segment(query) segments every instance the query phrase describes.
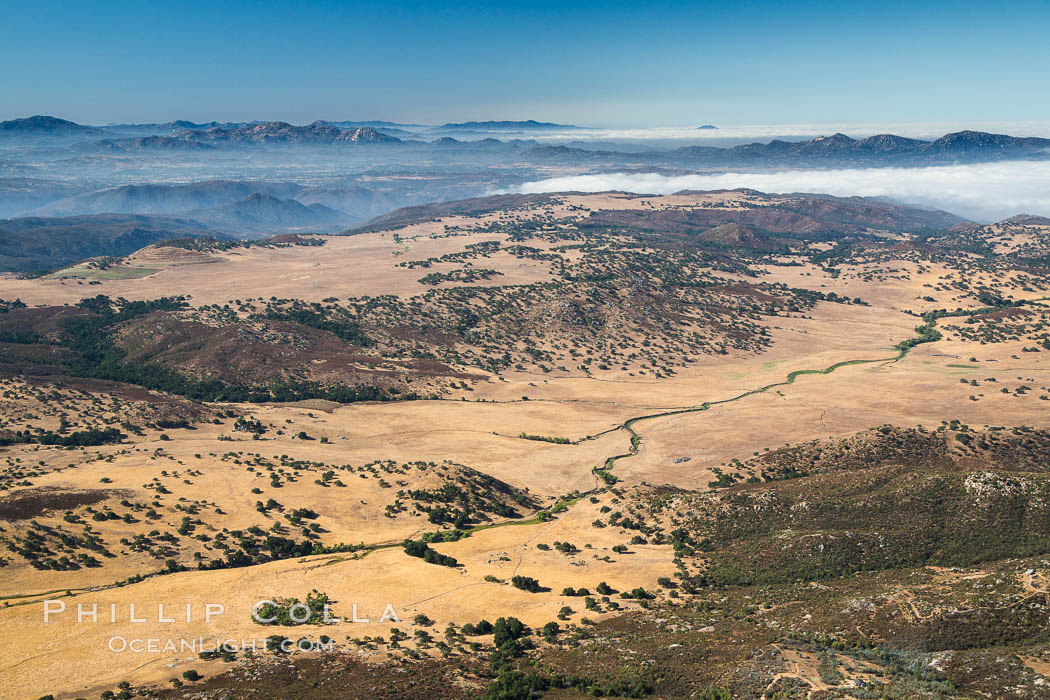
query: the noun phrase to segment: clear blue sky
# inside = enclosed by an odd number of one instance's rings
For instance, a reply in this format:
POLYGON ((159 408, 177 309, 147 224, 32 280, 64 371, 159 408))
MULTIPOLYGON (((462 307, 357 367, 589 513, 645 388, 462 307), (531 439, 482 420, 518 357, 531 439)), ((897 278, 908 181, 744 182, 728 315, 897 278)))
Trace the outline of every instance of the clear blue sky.
POLYGON ((117 2, 0 0, 0 119, 43 113, 83 122, 278 119, 299 123, 320 119, 385 119, 428 123, 470 119, 535 119, 609 126, 652 126, 703 123, 790 123, 1037 120, 1050 116, 1050 2, 849 2, 592 3, 588 2, 459 3, 321 2, 117 2))

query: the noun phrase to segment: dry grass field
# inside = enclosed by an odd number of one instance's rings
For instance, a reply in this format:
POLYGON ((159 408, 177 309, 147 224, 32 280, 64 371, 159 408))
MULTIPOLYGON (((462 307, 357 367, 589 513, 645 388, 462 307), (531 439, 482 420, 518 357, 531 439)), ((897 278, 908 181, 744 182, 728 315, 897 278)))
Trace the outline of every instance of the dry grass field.
MULTIPOLYGON (((449 679, 449 698, 483 692, 490 682, 528 682, 510 672, 540 669, 562 694, 752 697, 988 697, 986 649, 1021 697, 1045 697, 1050 641, 1034 621, 1047 618, 1050 392, 1049 227, 1006 223, 937 230, 883 211, 802 213, 794 200, 741 191, 641 197, 620 194, 558 195, 516 207, 430 217, 380 230, 254 246, 152 245, 97 273, 84 266, 39 279, 0 279, 0 639, 0 699, 97 697, 107 691, 177 697, 201 687, 213 697, 261 697, 249 677, 258 664, 292 664, 299 675, 269 697, 340 697, 297 685, 366 666, 425 669, 449 679), (164 646, 168 640, 263 640, 274 635, 335 643, 332 652, 210 654, 164 646), (316 590, 332 600, 330 624, 262 625, 251 619, 255 601, 304 601, 316 590), (536 650, 500 646, 491 668, 484 665, 498 638, 469 626, 515 617, 531 629, 536 650), (157 649, 113 651, 115 640, 161 640, 157 649), (723 221, 746 217, 748 248, 723 221), (409 554, 405 540, 428 544, 426 558, 409 554), (146 308, 130 304, 178 297, 178 303, 146 308), (76 617, 98 606, 98 622, 76 617), (916 543, 914 530, 942 538, 916 543)), ((347 684, 342 698, 365 692, 347 684)))

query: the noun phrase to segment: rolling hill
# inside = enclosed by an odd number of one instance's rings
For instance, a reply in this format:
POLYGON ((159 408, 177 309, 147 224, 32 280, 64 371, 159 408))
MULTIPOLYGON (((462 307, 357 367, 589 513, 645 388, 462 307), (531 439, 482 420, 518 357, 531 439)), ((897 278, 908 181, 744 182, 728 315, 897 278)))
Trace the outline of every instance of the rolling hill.
POLYGON ((43 271, 57 269, 90 257, 103 256, 123 256, 148 245, 167 239, 213 235, 206 227, 195 221, 179 218, 133 215, 105 214, 89 216, 65 217, 27 217, 0 221, 0 270, 24 272, 43 271))

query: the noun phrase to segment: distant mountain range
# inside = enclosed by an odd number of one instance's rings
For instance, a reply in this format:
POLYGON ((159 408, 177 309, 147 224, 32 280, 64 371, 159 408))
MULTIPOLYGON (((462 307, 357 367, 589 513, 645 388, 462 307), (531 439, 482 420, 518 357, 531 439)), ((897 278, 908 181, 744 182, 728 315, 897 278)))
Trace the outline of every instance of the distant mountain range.
MULTIPOLYGON (((57 197, 28 212, 24 208, 17 211, 43 217, 63 217, 102 214, 129 214, 159 216, 174 216, 192 219, 215 229, 237 234, 255 234, 309 230, 334 231, 353 223, 364 221, 404 203, 403 198, 351 184, 343 185, 309 186, 285 182, 211 180, 184 184, 152 184, 128 185, 85 192, 73 191, 72 196, 57 197)), ((0 203, 3 203, 4 186, 10 182, 14 186, 26 182, 25 188, 32 192, 34 187, 44 188, 39 197, 45 196, 51 183, 0 179, 0 203)), ((54 189, 54 194, 62 194, 62 189, 54 189)))
POLYGON ((433 126, 376 120, 358 121, 329 121, 319 120, 303 127, 277 121, 227 122, 209 122, 199 123, 186 120, 177 120, 161 123, 126 123, 112 124, 101 127, 81 125, 71 121, 48 116, 36 116, 0 122, 0 136, 9 135, 48 137, 71 135, 117 138, 131 136, 169 136, 182 140, 223 141, 236 142, 329 143, 342 141, 353 142, 383 142, 383 131, 399 132, 417 137, 428 131, 512 131, 580 129, 584 127, 531 120, 519 121, 474 121, 433 126))
POLYGON ((366 127, 411 129, 428 128, 426 125, 416 124, 409 124, 377 120, 373 120, 355 121, 351 120, 349 121, 335 121, 321 122, 344 128, 366 127))
POLYGON ((136 123, 114 124, 105 125, 100 128, 112 133, 137 134, 149 135, 166 134, 189 129, 196 130, 202 130, 212 128, 220 128, 231 129, 254 124, 259 122, 218 122, 214 121, 203 123, 197 123, 186 120, 175 120, 170 122, 160 123, 136 123))
POLYGON ((228 204, 259 193, 279 198, 289 198, 303 190, 302 186, 285 183, 250 182, 215 180, 176 185, 154 184, 128 185, 89 192, 51 202, 35 210, 31 214, 43 216, 66 216, 105 213, 157 215, 178 215, 228 204))
MULTIPOLYGON (((0 144, 68 148, 88 158, 100 154, 125 155, 188 151, 206 154, 212 150, 273 146, 284 147, 363 147, 413 149, 447 163, 471 160, 483 152, 487 162, 546 167, 552 165, 600 168, 668 168, 683 169, 795 167, 799 168, 910 167, 1050 158, 1050 140, 974 131, 957 131, 929 141, 887 133, 856 139, 841 132, 805 141, 774 141, 729 147, 691 146, 661 150, 636 144, 603 148, 597 145, 544 145, 531 140, 493 139, 491 133, 540 133, 554 129, 582 129, 586 128, 530 120, 447 123, 439 127, 393 126, 350 126, 353 122, 317 122, 299 127, 282 121, 223 124, 179 121, 155 125, 119 125, 101 129, 47 116, 0 122, 0 144), (164 133, 144 133, 154 128, 164 133)), ((7 168, 6 172, 17 174, 36 172, 30 163, 20 170, 7 168)))
POLYGON ((216 127, 203 130, 184 130, 167 137, 155 136, 124 140, 103 140, 99 148, 122 151, 218 148, 272 144, 287 145, 337 145, 341 144, 406 145, 497 149, 502 148, 521 149, 520 156, 534 162, 570 164, 648 165, 692 167, 764 167, 768 166, 819 167, 838 167, 940 164, 1050 158, 1050 139, 1012 136, 973 131, 955 132, 931 141, 886 134, 856 139, 840 133, 797 142, 777 140, 725 148, 708 146, 688 146, 667 151, 630 152, 541 145, 528 141, 487 138, 467 141, 444 137, 428 143, 389 135, 371 127, 345 129, 321 123, 296 127, 279 121, 229 129, 216 127))
POLYGON ((102 128, 86 126, 53 117, 36 116, 0 122, 0 139, 16 139, 27 142, 35 140, 76 139, 86 142, 87 150, 119 151, 166 150, 198 150, 211 147, 271 144, 312 144, 327 145, 344 143, 353 144, 398 143, 400 139, 384 134, 370 126, 344 128, 320 121, 304 126, 296 126, 284 122, 216 123, 199 124, 185 121, 177 121, 161 124, 123 124, 102 128))
POLYGON ((593 164, 672 165, 699 167, 764 167, 768 166, 823 167, 883 166, 892 165, 927 165, 1019 159, 1037 159, 1050 158, 1050 139, 1030 137, 1017 137, 974 131, 963 131, 948 134, 931 142, 887 134, 855 139, 840 133, 799 142, 776 140, 765 143, 755 143, 726 148, 703 146, 688 146, 664 152, 637 153, 591 150, 561 146, 539 146, 528 150, 522 155, 533 160, 566 164, 593 164))
MULTIPOLYGON (((256 194, 267 195, 276 199, 294 199, 305 206, 320 205, 336 212, 342 222, 362 221, 404 204, 404 198, 352 184, 315 186, 281 183, 230 181, 211 179, 202 182, 173 185, 128 185, 76 193, 65 197, 54 196, 45 204, 31 211, 19 210, 29 215, 58 216, 110 213, 191 216, 196 212, 232 204, 256 194)), ((39 197, 53 191, 56 196, 64 191, 53 184, 15 179, 0 179, 0 204, 3 200, 4 186, 9 183, 15 194, 22 194, 22 188, 34 193, 35 188, 42 190, 39 197)), ((312 216, 291 226, 295 228, 309 225, 316 219, 312 216)))
POLYGON ((437 130, 453 130, 484 131, 505 130, 512 131, 535 130, 570 129, 586 129, 584 127, 531 120, 524 121, 471 121, 460 123, 447 123, 437 127, 437 130))
POLYGON ((125 150, 193 148, 203 146, 235 146, 268 144, 327 145, 344 143, 365 144, 398 143, 400 139, 382 133, 371 127, 361 127, 345 129, 319 122, 304 126, 296 126, 283 122, 267 122, 229 128, 217 126, 204 129, 185 129, 174 133, 170 136, 150 136, 124 141, 116 140, 104 142, 112 147, 125 150))
POLYGON ((318 143, 322 144, 343 143, 397 143, 399 139, 387 136, 370 127, 361 127, 345 129, 318 122, 305 126, 296 126, 283 122, 267 122, 265 123, 227 129, 216 127, 203 130, 185 130, 174 134, 173 138, 201 141, 211 143, 223 142, 235 144, 286 143, 318 143))
MULTIPOLYGON (((539 121, 472 121, 428 127, 387 122, 336 122, 318 121, 302 126, 277 121, 224 124, 181 121, 143 125, 116 125, 102 129, 51 117, 37 116, 0 122, 0 139, 80 140, 76 148, 83 153, 130 153, 156 151, 196 151, 269 145, 320 146, 354 145, 436 147, 447 153, 451 148, 503 150, 516 160, 547 164, 649 167, 854 167, 907 166, 1050 158, 1050 139, 964 131, 947 134, 933 141, 886 134, 855 139, 841 133, 800 141, 775 140, 728 147, 694 145, 668 150, 607 150, 559 145, 545 145, 514 139, 500 141, 484 134, 587 128, 539 121), (445 131, 458 137, 433 138, 445 131)), ((698 129, 715 128, 707 124, 698 129)))

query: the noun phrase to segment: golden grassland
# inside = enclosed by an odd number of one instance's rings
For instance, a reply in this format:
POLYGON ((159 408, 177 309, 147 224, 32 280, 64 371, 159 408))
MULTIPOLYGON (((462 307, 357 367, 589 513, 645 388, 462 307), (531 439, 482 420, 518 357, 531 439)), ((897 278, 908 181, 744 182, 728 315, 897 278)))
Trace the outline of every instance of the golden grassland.
MULTIPOLYGON (((1023 352, 1031 338, 983 344, 951 332, 900 357, 895 344, 913 336, 921 313, 936 308, 977 308, 982 305, 964 292, 930 291, 959 274, 942 264, 905 261, 843 265, 833 276, 818 265, 765 266, 763 281, 863 298, 869 306, 820 303, 802 315, 769 319, 772 344, 762 353, 738 351, 703 358, 667 378, 638 373, 639 365, 597 376, 574 370, 542 372, 533 367, 481 375, 468 389, 450 389, 442 400, 349 404, 208 405, 209 419, 185 428, 148 427, 122 444, 77 448, 21 444, 0 448, 8 470, 30 470, 33 476, 7 479, 1 501, 27 491, 106 492, 91 508, 127 512, 121 501, 153 504, 160 517, 92 523, 114 555, 95 567, 66 571, 39 570, 7 551, 0 572, 0 699, 31 698, 60 688, 63 698, 95 695, 121 681, 163 684, 190 667, 210 676, 226 666, 190 653, 113 653, 110 638, 253 639, 273 634, 346 639, 388 635, 394 625, 413 633, 416 614, 433 620, 433 629, 510 615, 539 628, 570 606, 562 624, 621 614, 585 611, 582 598, 560 594, 565 587, 656 588, 675 571, 671 544, 636 544, 616 553, 635 534, 626 528, 593 526, 603 509, 623 506, 594 470, 632 447, 627 420, 640 437, 636 455, 615 461, 614 473, 625 490, 643 484, 706 491, 718 469, 766 450, 883 425, 934 426, 952 418, 974 426, 1021 425, 1050 428, 1050 367, 1047 352, 1023 352), (397 542, 439 529, 419 510, 387 515, 397 490, 438 486, 436 468, 393 474, 365 471, 339 472, 344 488, 316 482, 323 471, 344 465, 359 468, 379 460, 457 465, 489 475, 535 499, 520 520, 492 516, 495 526, 432 548, 459 561, 459 569, 434 565, 406 555, 397 542), (316 510, 321 542, 393 546, 288 559, 241 568, 194 571, 194 552, 212 559, 215 534, 258 526, 268 531, 296 507, 316 510), (255 600, 305 596, 315 588, 331 596, 337 616, 349 617, 354 606, 367 621, 289 629, 259 626, 249 616, 255 600), (192 569, 118 586, 114 583, 161 570, 166 558, 120 544, 155 530, 173 531, 190 508, 207 540, 186 536, 174 558, 192 569), (279 465, 282 455, 294 462, 274 488, 266 471, 245 469, 254 456, 279 465), (76 622, 76 606, 118 609, 117 621, 76 622), (725 403, 743 393, 785 381, 792 373, 863 360, 725 403), (226 410, 271 426, 260 439, 238 429, 226 410), (192 621, 158 622, 157 602, 172 610, 193 609, 192 621), (532 594, 509 585, 513 575, 533 576, 546 590, 532 594), (45 626, 42 600, 63 600, 68 611, 45 626), (545 522, 532 517, 566 496, 574 502, 545 522), (202 619, 204 604, 220 604, 225 612, 210 622, 202 619), (376 620, 388 604, 402 617, 399 623, 376 620), (255 505, 272 497, 283 509, 262 514, 255 505), (569 445, 526 439, 521 435, 568 438, 569 445), (577 550, 567 555, 552 545, 570 541, 577 550), (147 620, 130 621, 131 603, 147 620)), ((303 299, 389 294, 408 298, 426 291, 420 276, 461 266, 440 261, 424 271, 398 265, 463 250, 466 244, 506 238, 497 232, 470 233, 469 228, 533 214, 499 211, 477 217, 450 217, 390 231, 326 238, 320 247, 256 248, 180 258, 146 249, 120 264, 130 270, 167 260, 147 276, 107 271, 90 284, 68 278, 0 279, 0 297, 36 304, 70 304, 95 293, 141 300, 186 294, 194 306, 273 296, 303 299)), ((741 205, 750 195, 728 193, 639 198, 613 194, 566 196, 548 210, 555 219, 594 209, 741 205)), ((6 379, 5 427, 59 426, 22 379, 6 379)), ((485 286, 535 284, 552 279, 548 264, 496 253, 483 264, 504 274, 474 283, 485 286)), ((66 409, 75 425, 94 410, 99 420, 149 414, 149 398, 94 408, 89 398, 72 397, 66 409)), ((779 679, 806 677, 812 690, 824 690, 814 654, 787 649, 779 679)), ((29 521, 66 528, 65 511, 77 508, 40 511, 31 518, 0 520, 0 535, 9 541, 24 533, 29 521)), ((1022 291, 1009 274, 987 271, 972 279, 1005 284, 1017 298, 1037 299, 1043 293, 1022 291)), ((349 649, 377 662, 397 655, 386 646, 349 649)), ((999 242, 1002 247, 1031 244, 1032 231, 999 242)), ((1045 676, 1047 663, 1033 657, 1028 666, 1045 676)), ((873 671, 860 664, 857 678, 873 671)))

